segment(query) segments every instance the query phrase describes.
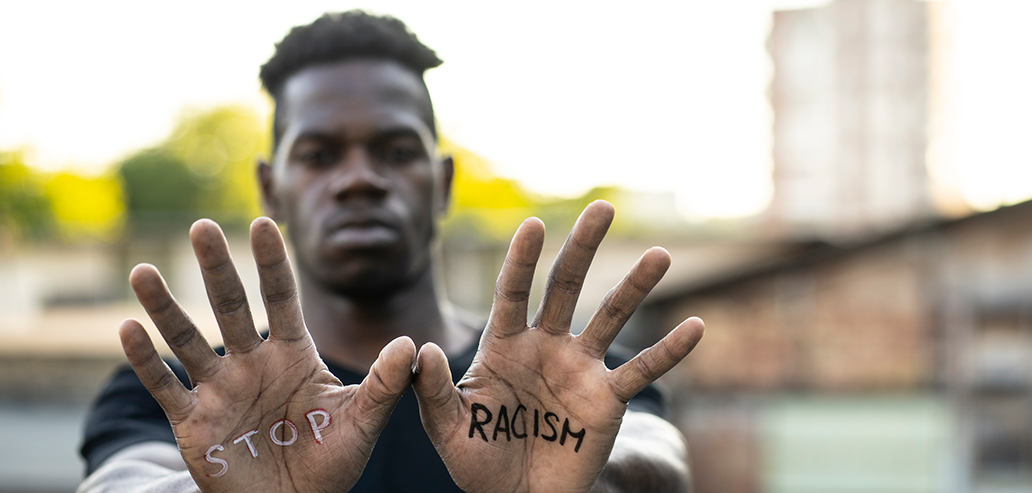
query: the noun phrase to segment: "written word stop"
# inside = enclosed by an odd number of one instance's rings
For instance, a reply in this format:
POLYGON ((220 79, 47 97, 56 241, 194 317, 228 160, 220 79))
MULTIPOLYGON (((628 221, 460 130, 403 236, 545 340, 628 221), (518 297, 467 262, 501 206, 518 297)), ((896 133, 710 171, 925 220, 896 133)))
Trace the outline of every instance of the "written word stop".
MULTIPOLYGON (((294 445, 299 437, 298 427, 294 422, 288 419, 280 419, 271 424, 267 433, 269 439, 273 444, 283 447, 294 445)), ((305 414, 308 427, 316 443, 321 444, 324 438, 321 432, 331 424, 331 415, 324 409, 314 409, 305 414)), ((239 435, 232 440, 233 445, 244 443, 252 458, 258 458, 258 450, 255 444, 265 435, 259 435, 259 429, 255 428, 247 431, 239 435)), ((218 472, 206 475, 210 477, 221 477, 229 471, 229 464, 225 459, 214 456, 213 453, 224 451, 226 447, 221 444, 217 444, 210 447, 205 454, 205 460, 212 464, 218 465, 222 468, 218 472)))

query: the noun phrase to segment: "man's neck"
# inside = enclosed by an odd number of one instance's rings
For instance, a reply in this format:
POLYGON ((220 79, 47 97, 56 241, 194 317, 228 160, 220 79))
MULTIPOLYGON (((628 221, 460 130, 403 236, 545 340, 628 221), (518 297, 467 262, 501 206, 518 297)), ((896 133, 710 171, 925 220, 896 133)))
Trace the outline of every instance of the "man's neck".
POLYGON ((383 347, 392 340, 404 334, 412 338, 418 348, 427 342, 435 342, 451 357, 466 349, 477 338, 479 327, 474 327, 455 316, 449 304, 438 297, 431 270, 427 269, 415 282, 385 297, 354 299, 328 290, 303 273, 299 272, 302 306, 306 324, 322 357, 339 365, 361 372, 367 371, 383 347))

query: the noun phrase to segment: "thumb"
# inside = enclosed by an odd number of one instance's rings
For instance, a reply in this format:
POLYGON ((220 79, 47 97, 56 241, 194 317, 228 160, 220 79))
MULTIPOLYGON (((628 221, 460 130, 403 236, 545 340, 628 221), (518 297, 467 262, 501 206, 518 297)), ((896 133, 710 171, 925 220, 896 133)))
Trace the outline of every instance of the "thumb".
POLYGON ((359 386, 354 395, 354 403, 361 414, 355 421, 370 427, 365 431, 375 438, 385 425, 392 411, 404 392, 408 389, 412 378, 411 369, 415 359, 416 349, 412 340, 406 335, 395 339, 385 346, 371 366, 369 373, 359 386))
POLYGON ((436 446, 447 438, 447 430, 452 430, 460 415, 460 403, 457 391, 453 383, 447 358, 442 349, 434 343, 426 343, 419 351, 417 357, 413 385, 419 406, 422 423, 430 439, 436 446))

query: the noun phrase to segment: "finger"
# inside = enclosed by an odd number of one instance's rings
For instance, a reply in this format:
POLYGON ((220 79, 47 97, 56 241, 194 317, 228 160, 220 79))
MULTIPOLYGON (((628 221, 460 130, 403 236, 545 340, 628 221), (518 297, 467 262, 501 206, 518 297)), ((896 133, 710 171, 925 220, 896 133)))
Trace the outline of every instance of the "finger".
POLYGON ((579 217, 550 270, 543 298, 533 325, 554 334, 568 333, 576 304, 583 282, 596 250, 604 237, 613 218, 613 206, 607 202, 599 200, 588 205, 579 217))
POLYGON ((291 269, 282 237, 276 224, 268 217, 259 217, 252 222, 250 230, 253 253, 258 270, 262 294, 268 316, 270 331, 270 338, 292 341, 308 337, 308 333, 305 327, 295 279, 291 269))
POLYGON ((234 352, 241 353, 251 351, 263 341, 255 330, 253 321, 245 291, 230 255, 225 237, 217 224, 209 219, 203 219, 194 223, 190 230, 190 238, 201 270, 209 300, 222 334, 227 353, 234 352))
POLYGON ((540 219, 532 217, 524 221, 514 235, 496 284, 496 288, 487 330, 495 335, 503 337, 520 331, 526 328, 528 303, 535 268, 541 253, 544 239, 544 225, 540 219))
POLYGON ((596 356, 602 358, 617 335, 631 315, 664 275, 670 264, 670 257, 667 251, 658 247, 653 247, 645 252, 622 281, 607 294, 585 329, 577 338, 596 356))
POLYGON ((425 429, 432 442, 436 444, 446 438, 448 430, 452 430, 460 418, 460 405, 446 356, 439 346, 433 343, 427 343, 420 350, 417 356, 416 369, 413 384, 419 407, 421 419, 425 429))
POLYGON ((138 264, 130 274, 130 283, 138 299, 170 348, 183 365, 194 385, 215 371, 220 360, 188 315, 174 299, 160 274, 154 266, 149 264, 138 264))
POLYGON ((644 388, 671 369, 691 351, 703 336, 705 326, 700 318, 692 317, 683 322, 655 345, 644 350, 631 360, 612 371, 610 375, 611 386, 619 399, 626 403, 644 388))
POLYGON ((365 427, 366 436, 376 437, 386 423, 395 405, 412 382, 412 370, 416 355, 415 345, 409 337, 402 336, 395 339, 382 349, 378 357, 371 366, 368 374, 354 394, 354 403, 359 413, 356 417, 356 423, 365 427))
POLYGON ((128 319, 123 321, 119 329, 119 335, 123 349, 131 366, 143 384, 167 414, 172 421, 178 419, 190 405, 191 399, 191 394, 182 384, 167 365, 161 360, 144 328, 136 320, 128 319))

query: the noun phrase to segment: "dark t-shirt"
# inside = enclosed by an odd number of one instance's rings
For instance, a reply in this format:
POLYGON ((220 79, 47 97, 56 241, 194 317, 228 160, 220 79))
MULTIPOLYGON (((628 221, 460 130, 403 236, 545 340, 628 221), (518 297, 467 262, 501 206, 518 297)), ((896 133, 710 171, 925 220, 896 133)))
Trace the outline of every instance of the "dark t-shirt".
MULTIPOLYGON (((380 435, 362 476, 351 491, 357 492, 462 492, 454 483, 424 430, 419 415, 417 400, 411 387, 402 397, 380 435)), ((87 462, 87 474, 93 473, 111 455, 128 446, 143 442, 162 441, 175 445, 175 438, 164 412, 139 380, 131 368, 127 366, 118 371, 99 396, 87 420, 81 453, 87 462)), ((635 397, 628 406, 632 409, 662 416, 665 405, 662 393, 651 385, 635 397)), ((450 359, 451 374, 457 383, 471 364, 477 348, 476 344, 458 356, 450 359)), ((326 361, 329 370, 345 385, 360 383, 365 376, 326 361)), ((619 350, 611 350, 604 360, 608 368, 614 368, 628 360, 619 350)), ((190 386, 185 370, 177 361, 168 361, 169 365, 185 386, 190 386)))

